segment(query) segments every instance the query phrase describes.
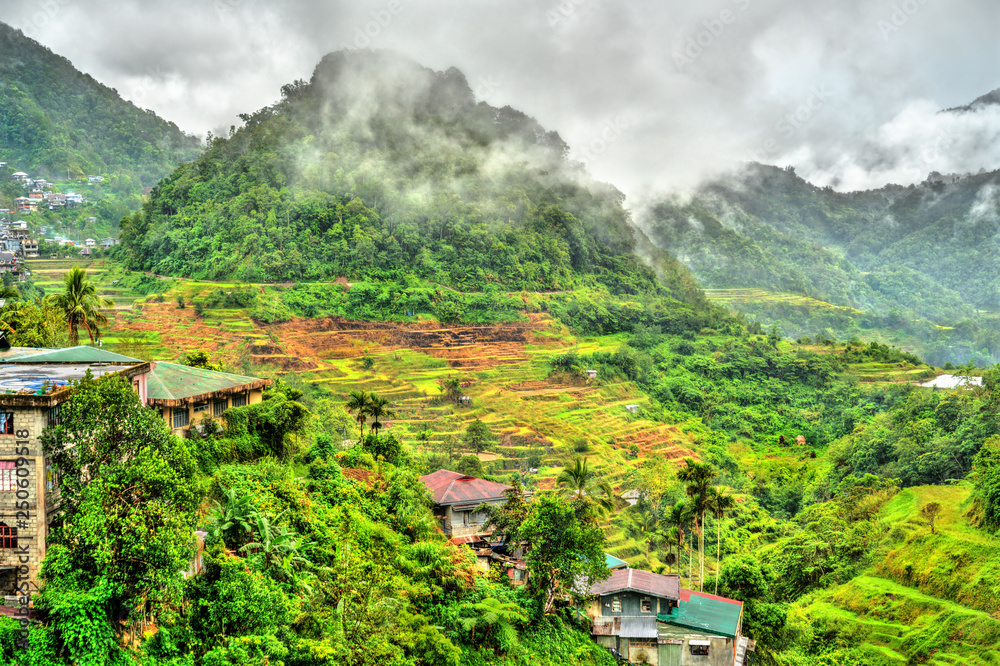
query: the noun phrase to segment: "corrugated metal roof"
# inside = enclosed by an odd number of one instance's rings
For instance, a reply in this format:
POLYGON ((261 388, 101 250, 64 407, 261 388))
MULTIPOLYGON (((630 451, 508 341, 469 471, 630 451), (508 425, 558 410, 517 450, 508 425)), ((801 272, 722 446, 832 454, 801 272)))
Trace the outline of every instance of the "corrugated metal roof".
POLYGON ((621 569, 612 572, 610 577, 591 586, 589 593, 593 595, 604 595, 628 590, 650 594, 654 596, 676 600, 680 598, 680 590, 679 577, 675 575, 663 575, 635 569, 621 569))
POLYGON ((621 627, 619 635, 625 638, 650 638, 654 639, 658 637, 658 633, 656 624, 658 619, 654 616, 646 617, 630 617, 626 616, 621 618, 621 627))
POLYGON ((74 347, 45 351, 37 353, 0 359, 0 361, 7 363, 29 363, 33 364, 54 363, 99 363, 138 364, 144 361, 119 354, 100 348, 87 345, 81 345, 74 347))
POLYGON ((625 561, 606 553, 605 554, 605 563, 609 570, 613 570, 628 567, 628 563, 625 561))
POLYGON ((675 626, 711 634, 733 638, 737 635, 742 608, 742 602, 718 597, 712 598, 692 592, 687 601, 681 600, 669 614, 661 614, 656 617, 661 622, 675 626))
POLYGON ((441 505, 451 505, 469 503, 473 506, 484 501, 507 499, 503 492, 509 490, 511 486, 480 479, 443 469, 436 472, 420 477, 420 480, 434 496, 435 503, 441 505))
POLYGON ((165 401, 180 400, 240 387, 249 384, 268 382, 262 379, 214 371, 166 362, 156 362, 155 367, 148 375, 147 394, 149 399, 165 401))

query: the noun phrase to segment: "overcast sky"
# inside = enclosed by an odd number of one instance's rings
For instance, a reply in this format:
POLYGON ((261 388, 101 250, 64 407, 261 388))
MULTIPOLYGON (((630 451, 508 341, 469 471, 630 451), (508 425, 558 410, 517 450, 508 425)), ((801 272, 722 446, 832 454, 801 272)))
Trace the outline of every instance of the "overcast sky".
POLYGON ((349 0, 31 0, 0 4, 0 17, 144 108, 150 108, 189 132, 225 131, 241 114, 276 101, 281 84, 309 76, 322 54, 341 48, 391 48, 435 69, 461 68, 478 96, 495 105, 511 104, 559 132, 598 178, 615 183, 636 201, 651 192, 689 188, 705 175, 748 159, 797 167, 798 173, 818 183, 851 189, 922 180, 931 169, 947 172, 1000 168, 1000 107, 962 116, 936 114, 939 109, 964 104, 1000 85, 998 25, 1000 6, 995 0, 813 0, 349 0))

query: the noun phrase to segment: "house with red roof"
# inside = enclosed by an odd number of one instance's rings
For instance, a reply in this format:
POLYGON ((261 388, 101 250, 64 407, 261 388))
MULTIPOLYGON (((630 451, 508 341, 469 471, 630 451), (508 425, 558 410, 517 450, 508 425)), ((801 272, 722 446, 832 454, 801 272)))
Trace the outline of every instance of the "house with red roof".
POLYGON ((508 501, 504 491, 511 490, 510 486, 442 469, 419 478, 433 495, 435 505, 434 512, 444 532, 450 539, 483 536, 487 518, 486 514, 475 510, 483 503, 501 505, 508 501))
POLYGON ((586 611, 592 622, 592 639, 616 655, 633 663, 646 663, 655 666, 745 666, 747 653, 753 650, 754 643, 741 635, 743 603, 736 600, 681 588, 679 576, 658 574, 634 569, 615 570, 606 580, 596 582, 591 586, 586 611))

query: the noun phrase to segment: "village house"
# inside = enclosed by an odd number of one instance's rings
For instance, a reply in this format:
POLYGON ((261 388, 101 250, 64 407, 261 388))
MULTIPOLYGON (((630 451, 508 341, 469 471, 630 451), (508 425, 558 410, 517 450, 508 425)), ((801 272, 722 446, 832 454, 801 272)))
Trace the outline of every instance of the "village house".
POLYGON ((218 417, 226 408, 262 401, 262 389, 271 381, 157 362, 146 362, 89 346, 52 350, 14 348, 0 353, 0 595, 13 593, 19 566, 27 564, 27 578, 32 591, 37 591, 38 567, 45 553, 48 527, 58 508, 58 486, 48 459, 43 452, 39 438, 45 426, 59 423, 60 405, 73 395, 69 382, 81 379, 88 371, 95 377, 116 373, 128 378, 143 403, 157 409, 174 431, 187 436, 193 421, 203 420, 206 412, 218 417))
POLYGON ((17 197, 14 201, 15 205, 14 209, 16 213, 30 213, 37 212, 37 206, 27 197, 17 197))
POLYGON ((655 666, 743 666, 746 652, 753 649, 752 643, 740 635, 742 616, 742 602, 680 588, 679 575, 664 575, 626 568, 616 570, 606 579, 591 586, 586 611, 592 623, 592 638, 599 644, 632 663, 643 663, 655 666))
POLYGON ((443 469, 421 477, 420 480, 434 496, 435 507, 434 512, 440 523, 442 529, 449 538, 479 536, 486 535, 483 531, 486 521, 486 514, 475 510, 483 503, 501 505, 507 502, 505 492, 512 488, 506 485, 484 480, 443 469))
POLYGON ((104 178, 105 177, 93 175, 89 175, 87 178, 89 183, 99 183, 103 182, 104 178))
POLYGON ((6 251, 15 255, 21 251, 22 244, 20 239, 14 238, 5 238, 0 240, 0 244, 6 251))
POLYGON ((0 272, 16 271, 17 265, 17 261, 15 256, 12 252, 6 251, 0 251, 0 272))
POLYGON ((106 238, 101 241, 101 247, 105 249, 111 248, 119 242, 113 238, 106 238))
POLYGON ((96 242, 95 240, 91 238, 86 238, 88 239, 85 239, 84 243, 87 248, 95 248, 96 246, 96 242))
POLYGON ((204 422, 221 416, 229 408, 262 403, 264 389, 271 384, 271 380, 244 376, 192 367, 166 362, 155 362, 148 375, 146 403, 159 409, 165 421, 175 433, 187 437, 192 429, 200 430, 204 422))
POLYGON ((28 178, 28 174, 23 172, 17 172, 12 175, 12 180, 19 182, 25 182, 28 178))
POLYGON ((29 238, 24 240, 21 244, 25 258, 37 258, 39 255, 38 251, 39 243, 38 239, 31 239, 29 238))

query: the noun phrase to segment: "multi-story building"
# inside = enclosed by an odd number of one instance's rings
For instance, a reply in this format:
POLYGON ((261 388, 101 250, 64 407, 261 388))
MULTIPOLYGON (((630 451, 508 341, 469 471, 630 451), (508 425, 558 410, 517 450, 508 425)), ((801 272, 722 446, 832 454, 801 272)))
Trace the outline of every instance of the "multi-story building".
POLYGON ((81 346, 61 350, 13 349, 0 353, 0 595, 12 594, 16 584, 27 582, 33 592, 37 586, 38 567, 45 553, 48 527, 59 507, 58 487, 50 463, 41 446, 40 435, 47 426, 58 422, 60 405, 72 397, 73 389, 68 383, 82 378, 88 371, 96 377, 116 373, 128 378, 142 402, 157 410, 178 435, 187 436, 192 427, 208 418, 218 416, 227 408, 260 402, 269 380, 223 373, 160 362, 146 362, 90 346, 81 346))

